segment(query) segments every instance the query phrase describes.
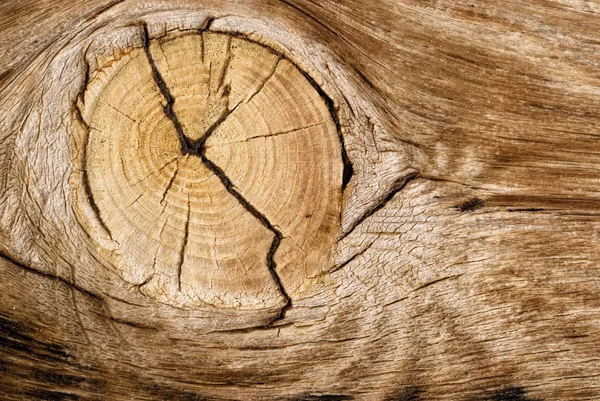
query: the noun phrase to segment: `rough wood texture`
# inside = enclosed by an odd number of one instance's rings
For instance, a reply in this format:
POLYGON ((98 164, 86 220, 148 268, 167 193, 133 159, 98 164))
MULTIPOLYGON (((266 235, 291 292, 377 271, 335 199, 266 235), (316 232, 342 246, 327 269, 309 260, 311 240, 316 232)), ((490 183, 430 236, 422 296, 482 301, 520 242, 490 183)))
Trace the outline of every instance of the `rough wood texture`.
POLYGON ((600 293, 598 258, 600 227, 598 122, 600 117, 600 3, 579 1, 339 0, 191 1, 141 1, 5 0, 0 6, 0 396, 7 400, 427 400, 600 400, 600 293))

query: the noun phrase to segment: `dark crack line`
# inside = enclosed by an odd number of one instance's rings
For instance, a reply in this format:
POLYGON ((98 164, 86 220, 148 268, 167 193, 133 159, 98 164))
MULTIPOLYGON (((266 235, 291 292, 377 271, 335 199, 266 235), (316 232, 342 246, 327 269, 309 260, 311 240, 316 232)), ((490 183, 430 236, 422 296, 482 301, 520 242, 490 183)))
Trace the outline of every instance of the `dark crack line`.
MULTIPOLYGON (((103 219, 101 215, 101 211, 96 202, 92 191, 87 168, 88 164, 88 154, 89 140, 91 129, 84 119, 81 110, 76 104, 74 108, 78 120, 84 127, 86 131, 83 147, 83 155, 82 182, 84 187, 84 191, 90 205, 100 225, 107 233, 112 241, 115 241, 112 233, 103 219)), ((85 91, 85 87, 81 92, 85 91)))
POLYGON ((252 95, 244 102, 246 103, 250 103, 254 97, 260 93, 263 89, 265 86, 275 74, 278 67, 280 63, 283 58, 281 55, 277 55, 277 60, 274 65, 272 70, 270 73, 252 95))
POLYGON ((451 279, 455 279, 460 277, 464 274, 458 274, 454 275, 440 278, 427 282, 412 290, 411 292, 416 292, 423 289, 443 281, 451 279))
POLYGON ((143 28, 143 44, 144 50, 152 71, 153 78, 166 102, 166 105, 162 106, 164 111, 167 116, 172 122, 177 132, 180 143, 182 154, 188 154, 192 147, 190 142, 184 133, 183 128, 176 115, 173 109, 175 100, 171 94, 169 89, 161 74, 156 66, 155 61, 150 51, 150 40, 148 26, 145 22, 142 26, 143 28))
POLYGON ((354 169, 351 161, 348 156, 346 149, 345 140, 342 133, 341 125, 336 107, 334 102, 324 91, 312 77, 306 72, 297 66, 295 66, 303 75, 319 95, 323 101, 324 101, 335 124, 341 148, 341 154, 343 166, 342 181, 341 192, 343 194, 354 173, 354 169))
POLYGON ((175 179, 176 179, 179 169, 179 159, 177 159, 176 158, 177 162, 176 168, 161 198, 160 204, 163 206, 167 195, 173 184, 175 179))
POLYGON ((419 172, 413 172, 404 177, 398 181, 396 187, 391 190, 380 202, 373 207, 368 210, 359 218, 354 222, 350 229, 345 232, 339 239, 339 242, 349 235, 361 224, 368 218, 384 207, 387 203, 411 181, 419 177, 419 172))
POLYGON ((187 216, 184 231, 184 236, 181 247, 179 257, 177 275, 178 273, 178 290, 181 291, 181 281, 182 267, 185 260, 185 252, 188 244, 189 234, 189 227, 191 212, 191 208, 190 199, 188 193, 187 212, 187 216))
MULTIPOLYGON (((336 126, 341 148, 341 154, 343 165, 343 173, 341 191, 343 194, 354 173, 353 165, 347 153, 345 141, 342 131, 337 109, 334 102, 324 91, 311 76, 292 60, 288 59, 284 55, 260 42, 252 39, 245 35, 240 33, 216 30, 211 30, 211 24, 217 19, 214 17, 209 17, 199 32, 203 34, 206 31, 210 30, 211 32, 228 34, 232 37, 238 37, 257 45, 265 49, 279 58, 273 70, 273 74, 267 78, 267 80, 271 78, 280 62, 284 58, 298 69, 314 88, 325 103, 336 126)), ((153 67, 153 75, 156 68, 149 52, 149 37, 146 23, 144 25, 144 45, 146 52, 153 67)), ((181 129, 180 139, 184 138, 188 144, 191 143, 181 129)), ((204 52, 204 37, 202 34, 202 48, 204 52)), ((252 99, 258 92, 251 96, 251 97, 246 103, 252 99)), ((160 79, 165 88, 167 88, 165 83, 160 79)), ((204 54, 201 60, 205 61, 204 54)), ((289 5, 285 0, 280 0, 289 5)), ((171 93, 168 93, 169 98, 171 93)), ((196 146, 197 150, 200 147, 196 146)))
MULTIPOLYGON (((206 131, 203 136, 196 141, 191 143, 190 152, 195 155, 202 157, 201 155, 204 151, 205 144, 208 139, 225 120, 236 110, 240 103, 239 103, 231 109, 227 108, 222 114, 206 131)), ((229 89, 227 89, 227 97, 229 94, 229 89)))
POLYGON ((286 312, 292 305, 292 301, 284 287, 276 270, 276 263, 274 259, 275 254, 283 238, 283 234, 271 223, 265 215, 260 212, 244 198, 242 194, 234 187, 231 181, 226 175, 222 169, 204 155, 204 148, 200 156, 204 164, 218 177, 229 194, 235 197, 242 206, 249 212, 266 228, 274 234, 274 238, 267 256, 267 266, 277 286, 279 291, 286 300, 285 304, 281 309, 279 315, 266 325, 268 327, 272 326, 275 322, 284 318, 286 312))
MULTIPOLYGON (((154 59, 150 51, 150 38, 147 24, 143 24, 143 45, 146 56, 151 67, 153 78, 167 104, 163 106, 163 110, 167 116, 172 122, 177 132, 180 143, 181 151, 183 155, 190 154, 200 156, 206 141, 212 134, 227 118, 232 113, 237 109, 239 103, 231 109, 227 108, 217 120, 210 126, 202 137, 195 141, 190 140, 188 136, 185 135, 184 130, 173 108, 175 103, 175 99, 172 95, 165 81, 157 67, 154 59)), ((219 85, 219 90, 224 81, 229 62, 227 61, 221 74, 219 85)), ((229 96, 230 89, 229 85, 225 85, 223 96, 229 96)))
MULTIPOLYGON (((209 16, 204 22, 202 27, 199 30, 200 33, 210 30, 211 27, 214 21, 218 19, 217 17, 213 16, 209 16)), ((222 18, 222 15, 221 17, 218 18, 222 18)))
MULTIPOLYGON (((201 31, 200 29, 199 34, 201 38, 201 57, 202 63, 204 66, 205 60, 205 40, 204 35, 202 29, 201 31)), ((210 85, 210 80, 209 83, 210 85)))
POLYGON ((211 16, 206 19, 198 31, 198 33, 202 39, 201 44, 202 42, 202 52, 201 50, 202 56, 202 64, 204 64, 205 56, 206 56, 204 52, 205 51, 204 46, 204 32, 209 30, 212 23, 218 18, 211 16))
POLYGON ((74 103, 73 109, 78 120, 85 130, 85 136, 83 146, 83 155, 82 182, 84 187, 84 191, 89 203, 101 226, 109 236, 111 240, 114 240, 112 233, 102 218, 100 210, 94 198, 89 179, 89 175, 87 170, 88 160, 88 154, 89 140, 91 131, 91 127, 85 120, 81 109, 78 100, 83 104, 86 91, 90 81, 90 66, 87 57, 87 52, 91 44, 90 44, 84 53, 83 58, 84 67, 83 82, 78 94, 74 103))
MULTIPOLYGON (((219 77, 219 82, 217 88, 217 92, 223 87, 231 61, 231 45, 232 37, 228 35, 227 52, 227 56, 223 64, 223 65, 220 76, 219 77)), ((227 93, 227 94, 223 96, 226 96, 229 98, 228 94, 229 92, 229 87, 228 85, 226 89, 227 93)))
MULTIPOLYGON (((232 109, 228 109, 207 130, 199 140, 193 142, 188 139, 173 109, 173 105, 175 101, 155 64, 149 49, 150 43, 148 28, 144 23, 143 28, 144 47, 147 58, 152 69, 154 79, 167 103, 163 108, 164 112, 172 121, 178 133, 181 145, 182 154, 193 154, 199 157, 203 163, 211 172, 217 176, 226 190, 231 195, 266 228, 273 233, 274 237, 267 255, 267 266, 277 286, 280 293, 286 300, 278 315, 264 327, 271 327, 275 322, 283 319, 287 310, 292 306, 292 300, 285 289, 277 272, 274 257, 284 236, 269 220, 266 216, 255 208, 234 186, 224 171, 207 157, 205 143, 216 130, 239 105, 239 103, 232 109)), ((185 228, 185 232, 178 265, 179 289, 181 291, 181 268, 183 264, 188 240, 191 208, 188 194, 188 213, 185 228)), ((229 86, 225 90, 225 95, 229 97, 229 86)))
MULTIPOLYGON (((211 32, 224 34, 243 39, 251 43, 256 44, 279 58, 273 71, 274 75, 277 66, 280 62, 284 58, 294 66, 297 70, 301 72, 325 103, 335 124, 341 148, 341 154, 343 165, 341 193, 343 194, 349 182, 352 178, 354 174, 353 165, 348 155, 339 117, 337 109, 333 100, 317 83, 313 78, 296 63, 279 52, 264 44, 241 33, 215 29, 211 29, 212 24, 217 18, 213 17, 209 17, 206 21, 204 25, 199 31, 202 35, 202 45, 204 50, 204 32, 210 30, 211 32)), ((281 1, 297 9, 297 8, 290 4, 285 0, 279 0, 281 1)), ((147 27, 145 24, 146 32, 147 34, 147 27)), ((203 63, 205 61, 203 53, 203 63)), ((256 92, 252 97, 257 94, 256 92)), ((334 32, 337 37, 338 35, 334 32)))
POLYGON ((324 124, 323 122, 320 123, 312 124, 304 127, 291 129, 289 130, 277 132, 265 135, 260 135, 249 137, 244 140, 246 142, 253 139, 262 138, 274 137, 287 134, 294 133, 300 131, 318 126, 324 124))
MULTIPOLYGON (((59 284, 66 286, 70 293, 74 312, 82 333, 88 344, 93 344, 88 335, 88 329, 86 329, 81 318, 81 313, 78 308, 78 303, 76 299, 77 292, 95 302, 99 303, 104 311, 104 317, 108 320, 113 318, 108 309, 106 303, 106 299, 77 285, 75 281, 74 269, 71 265, 70 280, 55 274, 42 271, 27 265, 15 259, 0 251, 0 258, 27 272, 59 284)), ((113 297, 107 294, 102 294, 117 301, 136 306, 142 306, 144 305, 133 304, 124 300, 113 297)), ((119 332, 113 327, 117 333, 119 332)))
POLYGON ((90 42, 84 52, 83 57, 82 56, 85 70, 84 75, 84 81, 82 85, 82 88, 78 95, 78 97, 81 102, 81 103, 85 104, 85 91, 87 88, 89 84, 91 77, 90 65, 87 56, 89 49, 91 46, 92 42, 90 42))
POLYGON ((55 282, 58 282, 80 293, 93 300, 101 302, 103 301, 101 297, 92 292, 91 292, 61 276, 39 270, 35 268, 29 266, 19 261, 0 251, 0 259, 3 259, 18 267, 23 270, 28 272, 48 279, 55 282))

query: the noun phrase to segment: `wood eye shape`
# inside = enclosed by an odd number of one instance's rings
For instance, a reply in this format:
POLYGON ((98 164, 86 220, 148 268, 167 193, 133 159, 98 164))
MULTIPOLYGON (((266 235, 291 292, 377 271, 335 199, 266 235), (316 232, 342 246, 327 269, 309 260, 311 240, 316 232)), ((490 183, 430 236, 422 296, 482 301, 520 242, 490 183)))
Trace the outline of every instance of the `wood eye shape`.
POLYGON ((599 119, 597 5, 589 1, 264 0, 260 1, 196 0, 0 0, 0 379, 2 399, 49 400, 401 400, 592 400, 599 395, 600 323, 598 292, 598 123, 599 119))
POLYGON ((100 222, 91 235, 114 243, 108 257, 125 280, 139 286, 143 294, 180 307, 216 307, 243 309, 286 308, 293 296, 306 290, 309 280, 329 268, 331 250, 339 233, 343 172, 342 147, 335 122, 324 100, 308 78, 292 62, 265 46, 224 33, 196 32, 170 35, 151 41, 144 26, 144 47, 136 49, 92 73, 81 97, 80 112, 86 135, 82 170, 86 172, 84 188, 100 222))

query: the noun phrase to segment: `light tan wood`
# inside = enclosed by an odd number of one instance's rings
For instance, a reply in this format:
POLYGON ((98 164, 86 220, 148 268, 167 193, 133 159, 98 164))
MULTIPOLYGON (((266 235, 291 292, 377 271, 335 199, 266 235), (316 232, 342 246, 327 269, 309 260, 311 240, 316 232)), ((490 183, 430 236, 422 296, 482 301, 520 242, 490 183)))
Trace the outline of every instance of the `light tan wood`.
POLYGON ((341 205, 342 153, 336 126, 323 100, 303 74, 289 61, 262 45, 225 34, 193 31, 148 41, 148 49, 135 49, 91 74, 78 106, 82 116, 84 149, 76 149, 74 154, 85 153, 81 191, 85 191, 96 212, 88 226, 100 249, 111 243, 103 256, 112 263, 122 278, 162 303, 191 308, 217 307, 221 308, 281 310, 310 286, 315 277, 329 269, 331 250, 339 233, 339 218, 341 205))
POLYGON ((7 1, 0 3, 0 396, 8 400, 477 400, 508 401, 600 399, 599 203, 598 186, 600 96, 598 36, 600 6, 594 2, 562 1, 272 0, 253 2, 211 0, 7 1))

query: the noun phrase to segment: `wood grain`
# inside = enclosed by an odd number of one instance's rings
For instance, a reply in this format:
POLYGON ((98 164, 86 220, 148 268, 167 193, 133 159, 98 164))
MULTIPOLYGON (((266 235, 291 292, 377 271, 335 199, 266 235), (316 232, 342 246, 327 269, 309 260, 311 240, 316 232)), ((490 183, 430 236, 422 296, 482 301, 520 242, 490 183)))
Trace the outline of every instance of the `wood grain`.
MULTIPOLYGON (((0 350, 0 398, 11 400, 466 400, 600 400, 600 308, 597 255, 600 227, 598 189, 600 93, 599 3, 591 1, 332 0, 198 1, 123 0, 119 1, 11 0, 0 3, 0 350), (291 302, 283 315, 275 294, 268 310, 227 302, 228 307, 172 302, 139 289, 146 277, 125 277, 109 236, 103 234, 81 180, 98 169, 87 167, 85 149, 91 143, 91 160, 101 161, 124 146, 103 148, 85 140, 86 123, 102 120, 127 128, 116 116, 93 119, 93 101, 118 65, 138 56, 154 100, 154 109, 134 103, 142 118, 154 114, 173 136, 165 148, 180 151, 175 128, 162 109, 168 102, 154 79, 145 47, 174 96, 180 97, 157 42, 192 32, 235 38, 286 60, 308 86, 333 125, 321 134, 331 144, 334 164, 322 164, 305 177, 319 179, 329 167, 335 172, 332 187, 341 198, 316 207, 336 216, 322 226, 328 233, 302 251, 329 262, 315 270, 277 264, 291 302)), ((206 121, 180 119, 187 131, 204 132, 218 117, 223 105, 215 97, 206 121)), ((226 151, 212 144, 212 154, 232 180, 238 170, 226 151)), ((176 115, 200 113, 199 102, 174 101, 176 115)), ((227 142, 243 131, 230 129, 213 138, 233 152, 239 144, 227 142)), ((263 262, 263 279, 250 292, 257 301, 270 278, 263 262)), ((169 168, 161 185, 147 188, 162 195, 175 170, 169 168)), ((239 182, 233 183, 244 197, 255 189, 239 182)), ((136 251, 140 257, 153 257, 153 245, 136 251)), ((98 202, 100 213, 123 205, 98 202)), ((174 247, 178 251, 186 224, 181 223, 174 247)), ((265 249, 274 236, 263 225, 265 249)), ((178 82, 191 93, 197 81, 178 82)), ((282 218, 301 214, 283 207, 282 218)), ((257 154, 242 157, 257 164, 257 154)), ((147 259, 132 265, 142 271, 147 259)), ((296 136, 299 148, 309 140, 296 136)), ((269 203, 254 207, 263 214, 269 203)), ((193 68, 194 63, 182 61, 182 68, 193 68)), ((115 219, 107 229, 119 230, 115 219)))

